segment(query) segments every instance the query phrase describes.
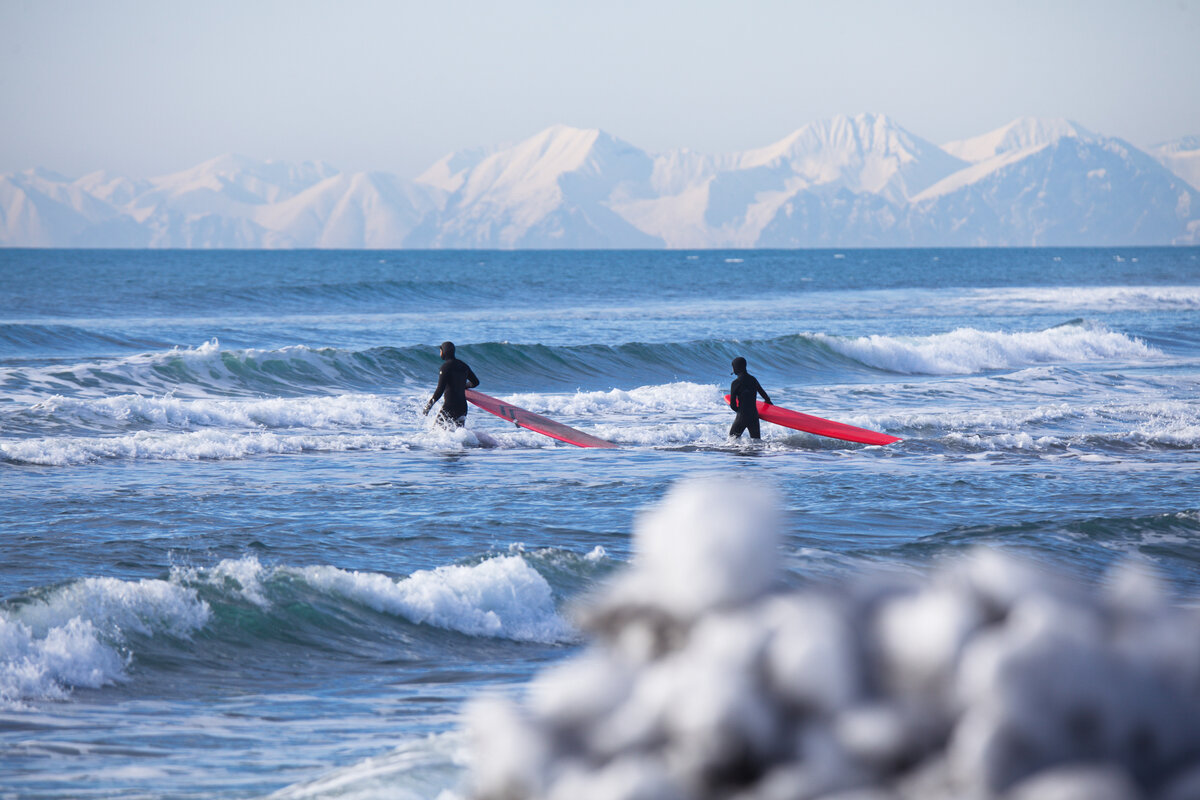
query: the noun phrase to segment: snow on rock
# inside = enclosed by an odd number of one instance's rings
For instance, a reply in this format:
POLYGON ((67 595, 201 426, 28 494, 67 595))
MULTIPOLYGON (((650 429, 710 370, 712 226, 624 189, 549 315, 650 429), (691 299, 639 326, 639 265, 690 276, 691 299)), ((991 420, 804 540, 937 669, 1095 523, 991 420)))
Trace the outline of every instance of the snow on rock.
POLYGON ((481 699, 469 710, 467 726, 473 742, 471 796, 480 800, 535 798, 618 800, 640 798, 771 800, 797 798, 905 800, 1183 800, 1200 788, 1200 612, 1171 604, 1151 574, 1126 566, 1101 591, 986 550, 926 576, 868 575, 795 592, 779 587, 779 517, 772 494, 757 484, 710 480, 680 484, 638 523, 633 562, 581 616, 594 641, 579 654, 542 672, 519 701, 481 699))

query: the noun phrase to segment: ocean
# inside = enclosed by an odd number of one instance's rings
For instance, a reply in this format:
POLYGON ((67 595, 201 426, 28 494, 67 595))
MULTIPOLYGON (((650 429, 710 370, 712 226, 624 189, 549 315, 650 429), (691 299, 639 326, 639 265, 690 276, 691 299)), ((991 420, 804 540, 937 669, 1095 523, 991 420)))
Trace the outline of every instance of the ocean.
POLYGON ((575 658, 588 641, 574 610, 629 568, 638 521, 687 479, 759 483, 780 497, 782 533, 774 554, 789 588, 829 584, 878 568, 920 576, 981 549, 1002 552, 1087 585, 1104 586, 1122 563, 1148 564, 1179 607, 1195 607, 1200 574, 1200 248, 488 252, 0 250, 0 798, 462 797, 468 769, 461 713, 481 695, 518 696, 537 674, 575 658), (616 450, 576 449, 472 408, 464 430, 442 431, 420 413, 436 382, 439 342, 452 339, 489 394, 619 444, 616 450), (762 442, 728 441, 730 360, 740 354, 777 404, 904 438, 885 448, 839 442, 765 424, 762 442))

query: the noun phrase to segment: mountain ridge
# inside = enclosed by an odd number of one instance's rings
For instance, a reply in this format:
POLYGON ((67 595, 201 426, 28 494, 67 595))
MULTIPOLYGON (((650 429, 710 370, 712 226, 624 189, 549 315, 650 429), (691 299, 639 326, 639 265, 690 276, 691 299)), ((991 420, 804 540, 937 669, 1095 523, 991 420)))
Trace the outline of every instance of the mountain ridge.
POLYGON ((136 180, 99 170, 74 180, 41 167, 0 176, 0 247, 457 248, 656 248, 1200 244, 1200 137, 1188 137, 1145 150, 1064 119, 1020 118, 987 133, 939 146, 906 129, 885 114, 859 113, 808 123, 766 146, 710 156, 682 149, 652 154, 600 129, 555 125, 511 145, 451 152, 410 181, 382 171, 346 173, 318 160, 290 164, 228 153, 168 175, 136 180))

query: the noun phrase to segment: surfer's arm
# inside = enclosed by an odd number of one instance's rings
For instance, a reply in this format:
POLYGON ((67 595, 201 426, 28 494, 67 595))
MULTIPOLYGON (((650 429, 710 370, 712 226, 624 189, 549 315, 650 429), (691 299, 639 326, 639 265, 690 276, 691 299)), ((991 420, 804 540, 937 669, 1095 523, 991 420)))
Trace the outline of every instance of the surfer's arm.
POLYGON ((441 398, 445 391, 446 387, 447 376, 444 364, 439 371, 439 380, 433 396, 427 403, 423 413, 427 414, 434 404, 441 398))
POLYGON ((766 404, 773 405, 772 401, 761 385, 756 382, 758 393, 762 396, 766 404))
POLYGON ((467 388, 473 389, 479 386, 479 380, 469 367, 467 369, 467 380, 466 384, 467 388))

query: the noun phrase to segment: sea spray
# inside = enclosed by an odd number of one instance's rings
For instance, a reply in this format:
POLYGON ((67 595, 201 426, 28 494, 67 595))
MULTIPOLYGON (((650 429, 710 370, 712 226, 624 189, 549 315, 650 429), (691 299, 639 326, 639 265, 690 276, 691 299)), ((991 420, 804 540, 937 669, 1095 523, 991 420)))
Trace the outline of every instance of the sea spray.
POLYGON ((595 641, 582 653, 534 678, 522 703, 493 699, 476 702, 468 718, 473 744, 472 789, 475 798, 726 798, 759 799, 855 797, 936 800, 956 798, 1084 798, 1187 800, 1200 785, 1200 614, 1171 605, 1152 575, 1128 566, 1097 590, 986 550, 920 578, 892 574, 863 575, 846 583, 786 592, 778 588, 777 516, 769 495, 760 486, 711 479, 680 484, 638 524, 635 559, 582 616, 595 641))
POLYGON ((129 642, 131 635, 187 638, 207 623, 211 614, 208 604, 199 598, 195 590, 173 582, 149 579, 128 582, 110 578, 88 578, 48 591, 41 596, 0 606, 0 704, 12 704, 23 700, 43 698, 58 699, 67 696, 73 687, 95 688, 123 680, 130 659, 129 642))

